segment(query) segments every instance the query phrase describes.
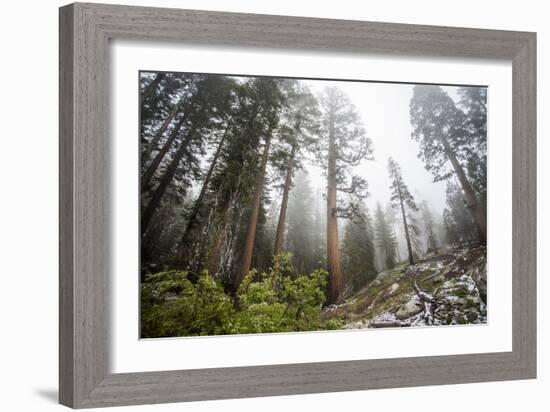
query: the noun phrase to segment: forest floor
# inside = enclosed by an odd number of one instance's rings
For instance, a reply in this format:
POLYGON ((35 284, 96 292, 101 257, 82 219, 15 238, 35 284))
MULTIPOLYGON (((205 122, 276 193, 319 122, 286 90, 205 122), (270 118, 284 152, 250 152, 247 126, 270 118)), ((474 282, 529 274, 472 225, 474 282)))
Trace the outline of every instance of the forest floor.
POLYGON ((438 254, 427 255, 413 265, 402 264, 396 268, 382 272, 363 289, 347 297, 342 305, 331 305, 323 310, 323 318, 343 321, 344 329, 354 329, 388 327, 399 327, 487 323, 486 294, 487 287, 486 266, 486 248, 482 246, 452 249, 438 254))

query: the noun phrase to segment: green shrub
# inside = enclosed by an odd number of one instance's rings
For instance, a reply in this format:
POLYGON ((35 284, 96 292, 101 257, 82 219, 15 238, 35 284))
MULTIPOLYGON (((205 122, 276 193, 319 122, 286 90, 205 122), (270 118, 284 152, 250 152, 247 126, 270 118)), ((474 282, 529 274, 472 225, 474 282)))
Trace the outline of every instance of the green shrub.
POLYGON ((321 306, 324 301, 328 275, 325 270, 319 269, 308 275, 298 275, 290 264, 288 255, 282 254, 275 258, 273 267, 266 272, 258 274, 255 270, 250 271, 242 281, 234 297, 225 292, 221 284, 213 279, 206 271, 200 274, 199 279, 195 284, 188 280, 186 272, 170 271, 149 275, 141 286, 141 337, 191 336, 202 335, 239 334, 305 331, 328 329, 337 329, 342 326, 337 320, 322 320, 321 315, 321 306))
POLYGON ((196 284, 188 280, 186 272, 169 271, 155 274, 148 277, 141 287, 141 336, 145 338, 150 337, 184 336, 201 335, 214 335, 227 333, 233 313, 232 299, 224 293, 223 287, 204 271, 200 276, 196 284))

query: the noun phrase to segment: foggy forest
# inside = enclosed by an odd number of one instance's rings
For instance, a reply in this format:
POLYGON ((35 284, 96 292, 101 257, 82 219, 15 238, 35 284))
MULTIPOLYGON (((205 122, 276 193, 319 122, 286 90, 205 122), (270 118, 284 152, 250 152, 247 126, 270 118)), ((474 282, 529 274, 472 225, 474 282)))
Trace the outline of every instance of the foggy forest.
POLYGON ((144 71, 139 73, 140 108, 140 334, 142 338, 377 328, 483 324, 487 322, 486 224, 487 186, 487 87, 337 81, 144 71))

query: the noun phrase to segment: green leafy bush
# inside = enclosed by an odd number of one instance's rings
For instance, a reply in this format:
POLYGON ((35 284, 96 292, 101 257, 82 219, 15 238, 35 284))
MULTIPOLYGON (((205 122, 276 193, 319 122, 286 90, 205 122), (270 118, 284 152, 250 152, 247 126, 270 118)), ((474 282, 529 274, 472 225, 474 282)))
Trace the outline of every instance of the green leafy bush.
POLYGON ((341 324, 334 320, 322 320, 321 315, 321 306, 324 301, 328 275, 323 269, 319 269, 308 275, 297 275, 286 253, 276 257, 273 267, 265 273, 258 274, 254 269, 244 278, 235 296, 226 293, 222 285, 211 277, 206 271, 201 273, 196 284, 188 280, 187 273, 175 271, 162 272, 148 276, 141 286, 141 337, 157 337, 235 334, 305 331, 340 328, 341 324))
POLYGON ((233 313, 232 299, 224 293, 223 287, 205 272, 201 274, 196 284, 189 281, 186 272, 169 271, 155 274, 148 277, 141 287, 141 337, 152 337, 207 335, 225 334, 229 331, 229 320, 233 313))

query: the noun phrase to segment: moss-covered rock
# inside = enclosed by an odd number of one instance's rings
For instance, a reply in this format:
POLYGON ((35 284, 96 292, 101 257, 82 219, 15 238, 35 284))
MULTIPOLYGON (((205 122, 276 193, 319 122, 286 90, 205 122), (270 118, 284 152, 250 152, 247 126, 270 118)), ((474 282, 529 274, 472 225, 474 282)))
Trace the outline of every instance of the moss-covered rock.
POLYGON ((486 323, 487 315, 484 294, 478 285, 486 283, 485 247, 474 247, 452 250, 443 254, 426 256, 414 265, 401 265, 391 270, 382 272, 368 286, 346 299, 345 303, 330 310, 325 310, 323 316, 328 319, 340 319, 348 329, 372 327, 426 326, 425 306, 416 293, 413 286, 415 282, 422 291, 433 297, 434 301, 432 305, 433 317, 429 323, 435 325, 446 325, 486 323))

